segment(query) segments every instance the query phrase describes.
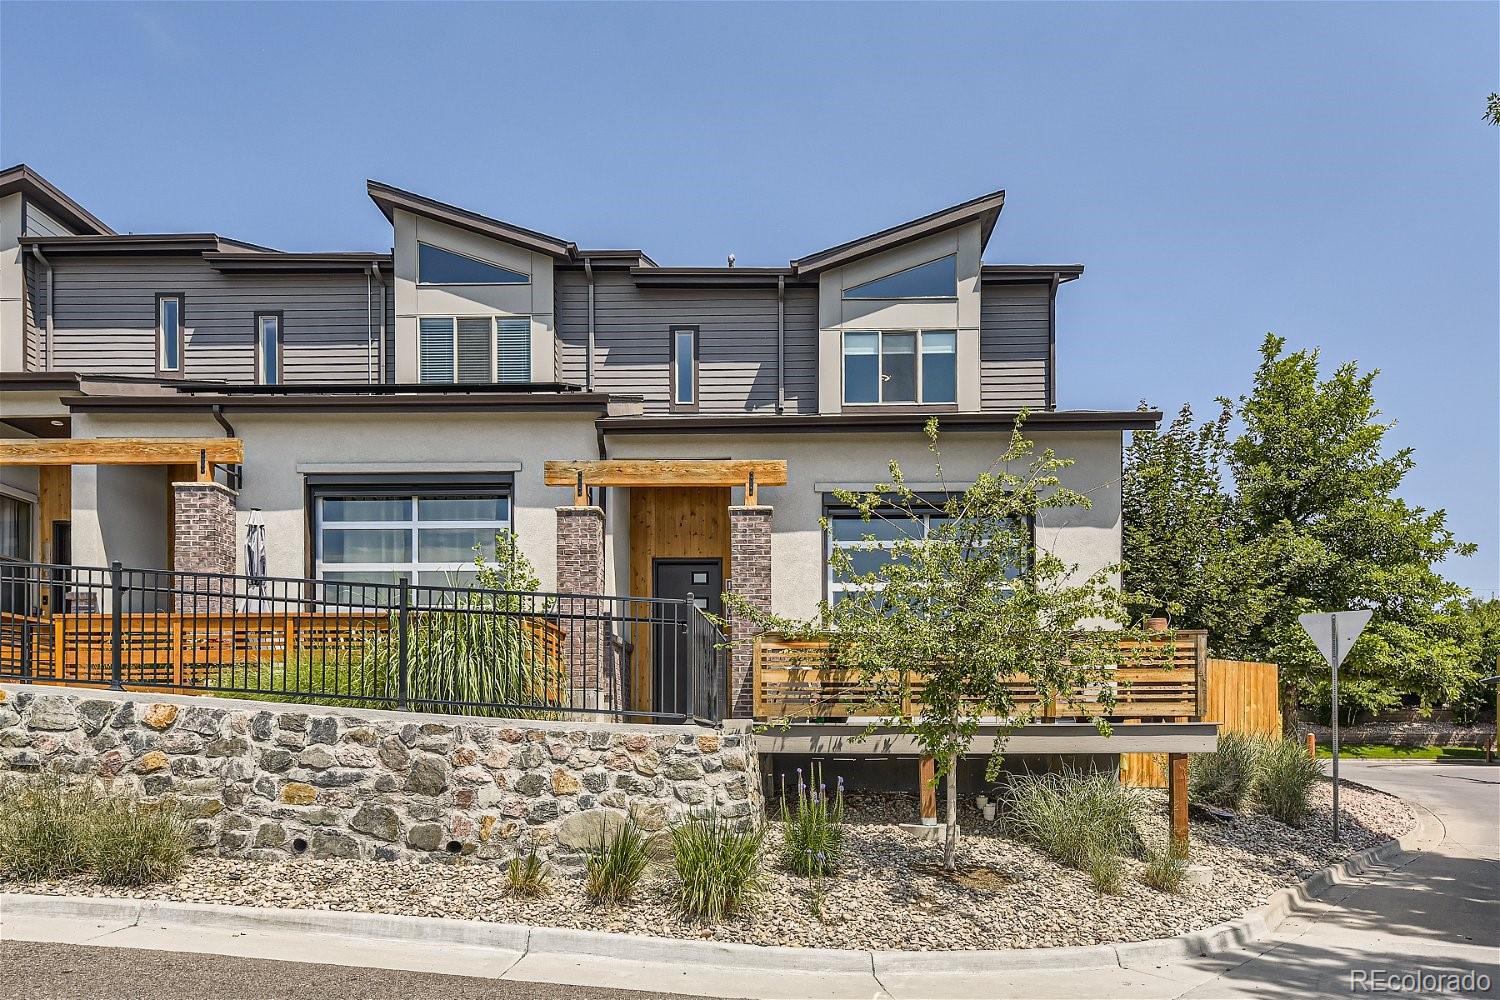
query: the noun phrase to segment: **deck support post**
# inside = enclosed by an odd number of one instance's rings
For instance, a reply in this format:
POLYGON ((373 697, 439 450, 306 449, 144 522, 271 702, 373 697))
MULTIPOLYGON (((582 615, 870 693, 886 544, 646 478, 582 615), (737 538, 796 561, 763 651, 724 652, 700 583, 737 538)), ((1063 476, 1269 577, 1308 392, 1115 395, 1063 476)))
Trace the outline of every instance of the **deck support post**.
POLYGON ((1175 857, 1187 859, 1189 849, 1188 784, 1188 754, 1172 753, 1168 755, 1168 782, 1170 825, 1170 853, 1175 857))
POLYGON ((923 826, 936 826, 938 809, 936 778, 936 763, 934 757, 922 757, 919 761, 918 771, 919 775, 920 817, 923 826))

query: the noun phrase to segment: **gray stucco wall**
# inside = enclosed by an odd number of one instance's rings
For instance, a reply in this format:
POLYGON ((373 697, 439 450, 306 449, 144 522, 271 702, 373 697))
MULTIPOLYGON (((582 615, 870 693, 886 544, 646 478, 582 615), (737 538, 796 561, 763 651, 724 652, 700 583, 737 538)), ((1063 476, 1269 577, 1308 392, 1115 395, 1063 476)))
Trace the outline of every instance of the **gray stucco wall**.
MULTIPOLYGON (((283 360, 285 382, 336 381, 365 382, 377 361, 378 347, 371 343, 371 321, 365 274, 359 273, 260 275, 220 273, 198 257, 110 256, 91 257, 54 255, 54 326, 53 367, 58 370, 149 376, 155 374, 155 294, 177 292, 184 294, 184 377, 249 382, 255 380, 255 313, 279 310, 283 315, 283 360)), ((45 315, 45 275, 34 261, 27 261, 28 294, 37 325, 45 315)), ((393 300, 388 280, 386 300, 388 341, 394 343, 393 300)), ((378 341, 382 298, 373 287, 374 336, 378 341)))
POLYGON ((989 284, 982 287, 980 345, 980 387, 982 408, 989 410, 1016 411, 1025 407, 1038 408, 1046 405, 1047 367, 1049 363, 1050 287, 1045 284, 989 284))
MULTIPOLYGON (((307 474, 465 473, 512 473, 515 481, 513 522, 521 549, 538 570, 544 590, 555 582, 556 506, 570 503, 569 491, 543 486, 543 461, 598 457, 592 414, 518 414, 502 417, 484 413, 325 413, 292 415, 231 412, 227 415, 245 445, 244 484, 238 499, 237 552, 243 549, 244 525, 251 509, 259 508, 267 530, 269 575, 299 577, 306 575, 305 483, 307 474)), ((130 565, 161 566, 165 557, 165 534, 160 536, 157 561, 140 563, 145 519, 165 521, 166 476, 163 467, 142 467, 133 474, 150 481, 156 492, 142 491, 135 478, 104 480, 91 467, 80 466, 75 474, 73 551, 76 564, 99 566, 118 558, 130 565)), ((208 415, 175 416, 77 413, 74 417, 74 437, 153 436, 220 436, 223 432, 208 415)))
MULTIPOLYGON (((675 325, 699 326, 701 412, 773 411, 776 403, 777 294, 775 289, 670 289, 637 287, 626 272, 600 269, 595 272, 595 387, 601 391, 644 394, 646 412, 667 412, 669 389, 670 328, 675 325)), ((817 297, 813 287, 786 288, 785 321, 787 412, 816 412, 817 297)), ((559 380, 584 384, 588 320, 588 284, 582 271, 557 271, 557 367, 559 380)))
MULTIPOLYGON (((911 483, 932 483, 935 477, 932 457, 920 432, 896 434, 841 433, 743 436, 698 435, 674 438, 610 435, 610 453, 613 458, 706 458, 713 457, 785 459, 788 463, 788 486, 760 488, 761 502, 773 506, 772 563, 773 608, 777 613, 809 617, 823 597, 826 562, 824 537, 820 527, 825 487, 864 488, 889 479, 888 463, 896 459, 911 483)), ((1060 473, 1064 485, 1091 497, 1092 509, 1062 509, 1046 512, 1037 525, 1037 545, 1056 554, 1083 575, 1119 563, 1121 551, 1120 463, 1122 435, 1118 432, 1032 432, 1038 450, 1049 448, 1076 463, 1060 473)), ((966 485, 1006 450, 1008 432, 986 433, 950 433, 941 438, 945 479, 951 485, 966 485)), ((617 559, 623 559, 627 537, 623 523, 616 532, 617 559)), ((742 502, 742 489, 734 489, 731 501, 742 502)))

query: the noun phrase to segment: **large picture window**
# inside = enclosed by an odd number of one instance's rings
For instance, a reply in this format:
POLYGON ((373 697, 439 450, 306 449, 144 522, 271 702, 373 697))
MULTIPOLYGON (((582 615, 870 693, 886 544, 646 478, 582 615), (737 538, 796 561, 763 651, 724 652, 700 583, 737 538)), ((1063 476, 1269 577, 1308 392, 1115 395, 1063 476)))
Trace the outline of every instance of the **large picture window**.
POLYGON ((848 404, 946 404, 956 402, 956 330, 922 330, 918 331, 846 331, 843 336, 844 402, 848 404))
POLYGON ((832 503, 825 505, 825 516, 829 523, 825 552, 826 587, 829 603, 836 603, 852 592, 880 591, 885 585, 877 578, 884 568, 906 559, 895 554, 896 543, 906 540, 926 540, 948 520, 941 510, 945 499, 940 494, 922 497, 931 507, 930 511, 905 511, 894 508, 878 509, 867 522, 856 510, 832 503), (846 577, 835 572, 832 557, 835 549, 844 549, 850 554, 852 573, 846 577), (876 574, 875 580, 860 580, 870 574, 876 574))
POLYGON ((419 378, 421 382, 460 383, 525 383, 531 381, 531 317, 449 317, 422 317, 419 321, 419 378))
POLYGON ((511 525, 511 502, 509 488, 455 488, 439 491, 397 487, 360 487, 328 485, 314 490, 315 573, 320 580, 350 584, 397 584, 403 579, 420 586, 468 586, 474 582, 476 550, 489 563, 497 562, 496 535, 511 525))

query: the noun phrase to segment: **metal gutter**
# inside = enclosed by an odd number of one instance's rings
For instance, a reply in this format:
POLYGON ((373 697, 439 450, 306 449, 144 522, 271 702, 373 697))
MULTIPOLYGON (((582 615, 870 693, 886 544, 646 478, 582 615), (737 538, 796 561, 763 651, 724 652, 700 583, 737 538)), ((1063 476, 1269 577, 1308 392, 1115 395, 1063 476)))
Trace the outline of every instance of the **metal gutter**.
MULTIPOLYGON (((991 432, 1013 428, 1022 415, 1015 412, 940 412, 915 411, 908 413, 854 413, 828 414, 621 416, 604 418, 601 423, 608 433, 650 435, 839 432, 875 433, 920 430, 929 418, 936 416, 944 432, 991 432)), ((1072 411, 1040 410, 1025 415, 1024 426, 1040 430, 1128 431, 1156 429, 1162 417, 1161 411, 1072 411)))
POLYGON ((49 371, 53 369, 54 311, 54 269, 38 245, 31 245, 32 256, 47 270, 46 297, 46 336, 43 357, 43 368, 49 371))

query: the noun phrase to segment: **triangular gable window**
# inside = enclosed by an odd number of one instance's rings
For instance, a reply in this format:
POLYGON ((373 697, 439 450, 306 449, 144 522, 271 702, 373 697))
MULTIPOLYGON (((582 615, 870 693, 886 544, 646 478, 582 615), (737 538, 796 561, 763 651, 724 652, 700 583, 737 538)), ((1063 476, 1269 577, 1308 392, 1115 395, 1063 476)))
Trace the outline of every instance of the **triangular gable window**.
POLYGON ((957 295, 956 254, 945 257, 909 268, 844 290, 843 297, 849 299, 951 298, 957 295))
POLYGON ((425 243, 419 243, 419 284, 520 284, 529 283, 529 276, 510 269, 425 243))

